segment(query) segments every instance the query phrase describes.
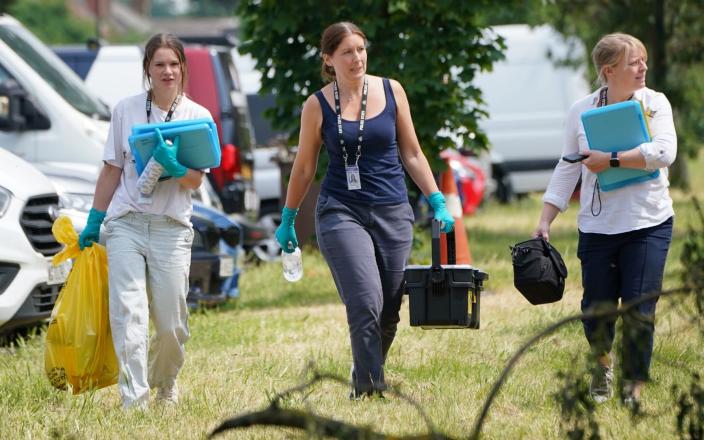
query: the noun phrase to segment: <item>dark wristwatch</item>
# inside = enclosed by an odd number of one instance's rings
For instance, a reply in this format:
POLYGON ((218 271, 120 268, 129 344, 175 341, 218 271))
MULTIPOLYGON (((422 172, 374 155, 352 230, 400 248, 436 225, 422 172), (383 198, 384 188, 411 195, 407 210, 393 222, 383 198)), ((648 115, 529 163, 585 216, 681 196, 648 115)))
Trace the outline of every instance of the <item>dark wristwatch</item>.
POLYGON ((611 168, 616 168, 620 167, 620 161, 617 155, 617 152, 612 152, 611 154, 611 158, 609 163, 611 168))

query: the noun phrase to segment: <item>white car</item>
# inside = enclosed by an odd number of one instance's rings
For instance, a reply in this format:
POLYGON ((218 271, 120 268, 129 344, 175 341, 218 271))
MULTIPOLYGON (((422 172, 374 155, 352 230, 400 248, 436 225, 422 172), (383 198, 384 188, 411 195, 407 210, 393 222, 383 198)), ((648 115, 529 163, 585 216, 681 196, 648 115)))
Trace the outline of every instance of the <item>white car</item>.
MULTIPOLYGON (((85 227, 88 215, 93 203, 94 194, 99 168, 88 164, 60 162, 35 162, 31 164, 47 177, 55 189, 59 197, 59 213, 69 217, 75 229, 79 234, 85 227)), ((104 229, 101 225, 101 244, 105 245, 104 236, 104 229)))
POLYGON ((49 317, 61 287, 65 281, 71 266, 70 261, 56 267, 51 264, 51 257, 61 250, 62 246, 53 238, 51 227, 59 212, 59 198, 48 178, 30 164, 0 147, 0 244, 0 319, 0 333, 40 322, 49 317))

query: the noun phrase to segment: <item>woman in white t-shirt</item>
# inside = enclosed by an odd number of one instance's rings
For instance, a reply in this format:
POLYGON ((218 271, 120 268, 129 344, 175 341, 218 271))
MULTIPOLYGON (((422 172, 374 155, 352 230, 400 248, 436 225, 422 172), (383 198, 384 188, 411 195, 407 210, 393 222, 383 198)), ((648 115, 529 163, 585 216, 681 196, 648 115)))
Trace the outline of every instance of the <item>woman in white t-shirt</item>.
MULTIPOLYGON (((641 297, 661 290, 665 263, 671 240, 674 214, 672 200, 669 195, 668 168, 676 158, 677 142, 671 107, 665 95, 646 88, 647 52, 642 42, 630 35, 618 33, 604 36, 593 49, 592 56, 602 87, 573 104, 567 116, 565 145, 562 156, 580 152, 586 157, 579 163, 558 162, 543 199, 544 205, 535 235, 549 239, 550 225, 559 212, 567 209, 570 197, 581 175, 580 210, 578 216, 579 239, 578 256, 581 262, 583 288, 582 311, 587 312, 617 307, 620 299, 623 304, 641 301, 641 297), (611 153, 589 149, 580 115, 587 110, 628 100, 641 101, 653 140, 627 150, 611 153), (655 178, 608 191, 603 190, 598 186, 597 173, 617 167, 660 172, 655 178)), ((632 408, 638 408, 642 387, 647 380, 653 349, 654 319, 656 299, 638 303, 623 316, 623 335, 621 357, 623 403, 632 408)), ((590 389, 591 396, 598 404, 607 400, 613 395, 613 376, 611 350, 615 335, 615 317, 599 319, 585 319, 583 323, 585 334, 595 358, 590 389)))
POLYGON ((151 194, 141 194, 137 187, 138 173, 128 143, 133 125, 212 117, 210 113, 183 94, 187 73, 183 44, 172 34, 156 34, 146 43, 142 70, 149 91, 122 100, 115 106, 103 159, 104 163, 97 182, 93 206, 79 240, 80 249, 99 241, 100 226, 105 221, 106 242, 109 269, 110 311, 111 330, 120 369, 118 386, 124 407, 147 407, 151 388, 157 388, 157 400, 167 403, 176 403, 179 399, 176 378, 184 362, 184 345, 189 337, 186 300, 193 230, 190 220, 192 211, 191 190, 201 186, 204 171, 185 168, 176 158, 177 140, 172 144, 161 140, 154 151, 154 157, 172 177, 158 183, 151 194), (147 340, 150 315, 154 325, 153 340, 147 340))

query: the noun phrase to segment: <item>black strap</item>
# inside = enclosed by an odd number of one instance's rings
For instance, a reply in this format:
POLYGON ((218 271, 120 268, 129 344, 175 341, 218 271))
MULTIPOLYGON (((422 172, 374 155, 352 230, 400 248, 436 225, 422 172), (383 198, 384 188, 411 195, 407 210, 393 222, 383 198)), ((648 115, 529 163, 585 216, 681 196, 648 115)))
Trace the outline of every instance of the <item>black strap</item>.
MULTIPOLYGON (((175 98, 163 122, 169 122, 171 119, 175 110, 179 103, 181 98, 180 92, 175 98)), ((146 102, 145 107, 147 119, 147 123, 150 123, 150 119, 152 106, 152 91, 150 90, 147 94, 146 102)), ((170 179, 172 176, 165 177, 161 177, 157 180, 162 181, 170 179)))
MULTIPOLYGON (((165 118, 164 122, 169 122, 171 119, 176 108, 180 102, 181 94, 179 93, 176 97, 172 103, 168 112, 165 118)), ((152 106, 152 94, 151 89, 147 94, 146 102, 145 107, 147 119, 147 123, 150 123, 150 119, 152 106)))
POLYGON ((599 101, 597 105, 597 107, 602 107, 607 105, 607 97, 608 87, 603 87, 600 91, 599 97, 599 101))
MULTIPOLYGON (((366 75, 365 75, 363 84, 360 114, 360 121, 358 135, 358 143, 354 165, 357 165, 361 152, 366 111, 366 107, 368 95, 368 81, 366 75)), ((348 167, 348 154, 343 136, 341 112, 341 108, 339 90, 336 79, 333 83, 333 91, 335 103, 335 108, 337 120, 338 132, 340 145, 343 153, 344 165, 348 167)))

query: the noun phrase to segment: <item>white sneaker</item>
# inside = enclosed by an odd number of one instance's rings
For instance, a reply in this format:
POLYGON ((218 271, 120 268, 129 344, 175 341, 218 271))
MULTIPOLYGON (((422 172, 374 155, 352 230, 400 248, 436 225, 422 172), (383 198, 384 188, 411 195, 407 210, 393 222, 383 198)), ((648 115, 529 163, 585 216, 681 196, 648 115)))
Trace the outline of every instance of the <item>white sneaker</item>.
POLYGON ((593 400, 598 404, 602 404, 612 398, 613 394, 613 389, 614 375, 612 367, 608 367, 600 365, 596 365, 592 373, 592 377, 589 389, 590 394, 593 400))
POLYGON ((179 399, 179 391, 176 382, 171 385, 164 386, 158 388, 156 399, 158 402, 166 404, 177 404, 179 399))

